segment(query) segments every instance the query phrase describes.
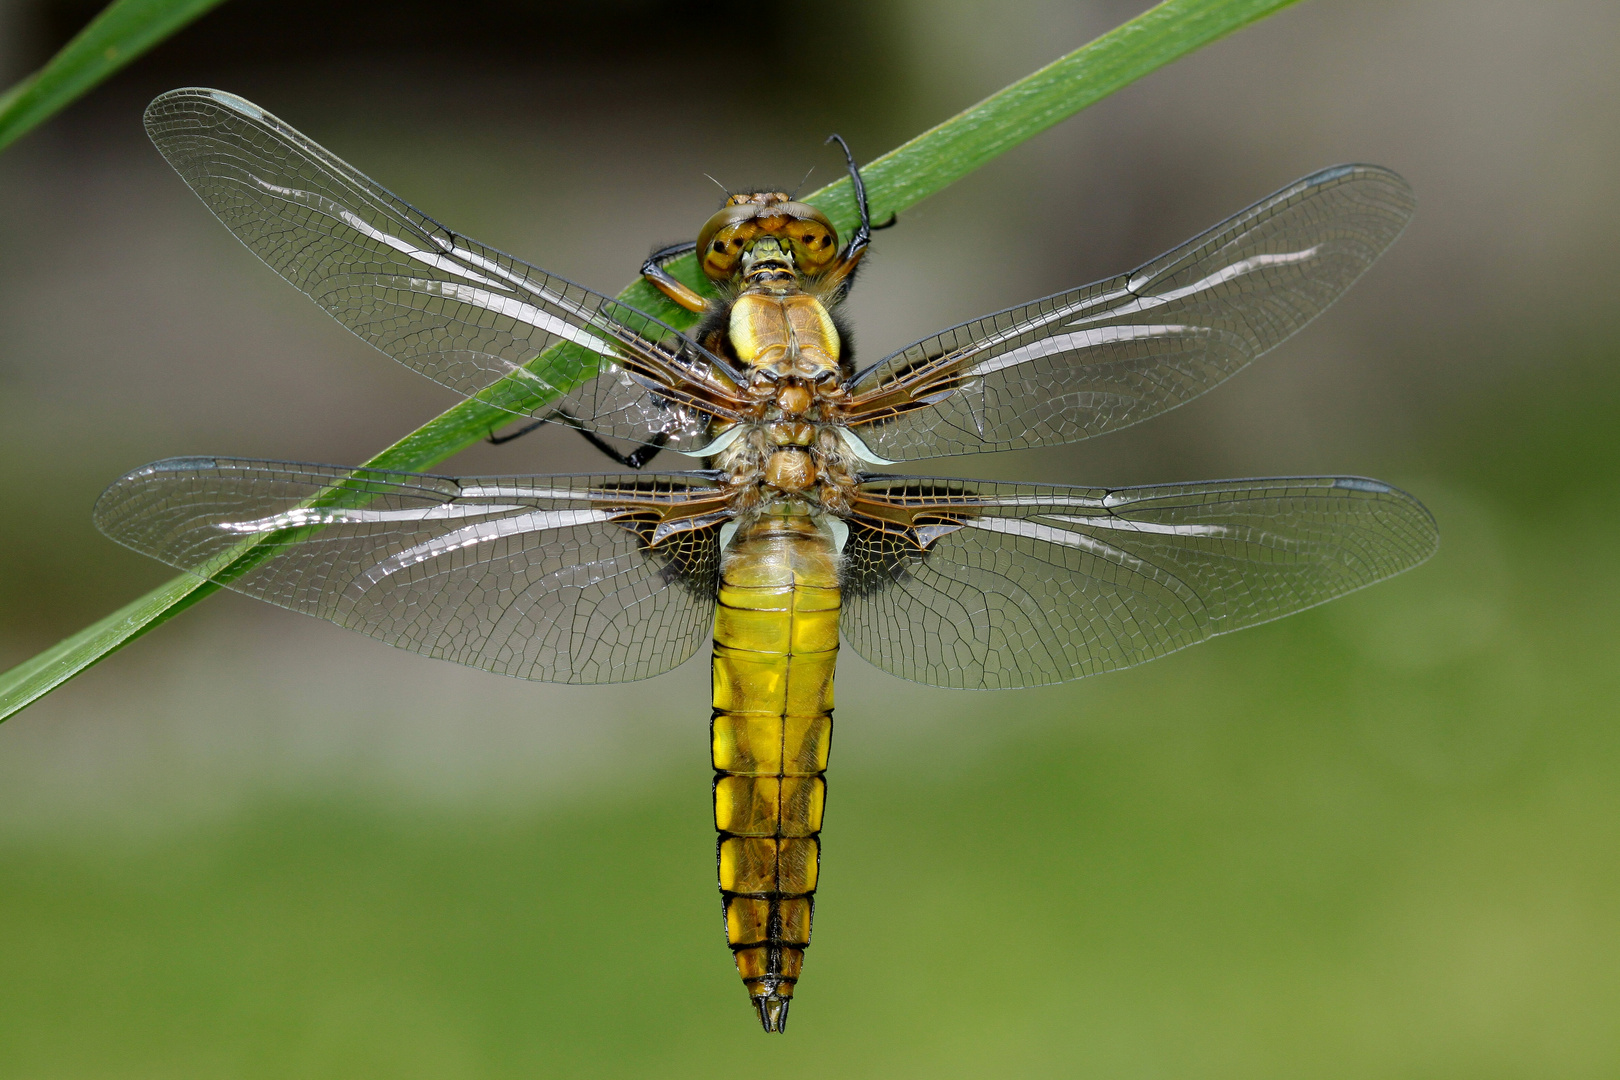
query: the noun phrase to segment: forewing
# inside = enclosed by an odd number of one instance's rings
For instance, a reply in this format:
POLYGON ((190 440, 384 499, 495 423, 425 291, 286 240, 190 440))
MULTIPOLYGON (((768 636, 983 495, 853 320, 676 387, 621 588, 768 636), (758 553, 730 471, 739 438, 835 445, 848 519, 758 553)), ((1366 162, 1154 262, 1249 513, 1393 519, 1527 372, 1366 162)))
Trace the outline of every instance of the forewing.
POLYGON ((173 566, 282 607, 321 617, 396 646, 506 675, 557 682, 598 683, 640 679, 670 670, 710 638, 719 554, 716 492, 700 475, 560 476, 461 479, 252 460, 180 458, 147 465, 117 480, 96 504, 95 523, 110 538, 173 566))
POLYGON ((1357 478, 1325 477, 1217 481, 1113 490, 883 477, 865 482, 856 508, 870 516, 854 519, 845 548, 846 592, 841 631, 857 652, 877 667, 913 681, 959 688, 1019 687, 1062 681, 1134 665, 1214 636, 1300 611, 1415 566, 1434 552, 1438 536, 1430 514, 1413 497, 1380 482, 1357 478), (922 551, 912 537, 933 541, 922 551))
POLYGON ((1129 274, 969 322, 897 352, 855 377, 851 427, 875 455, 892 460, 1059 444, 1079 440, 1138 422, 1201 395, 1301 328, 1340 296, 1400 234, 1415 208, 1410 187, 1396 174, 1380 167, 1347 164, 1306 177, 1129 274))
POLYGON ((350 330, 393 358, 464 396, 479 394, 509 375, 513 380, 485 399, 508 411, 544 414, 560 406, 596 433, 644 442, 665 434, 677 445, 705 435, 709 415, 729 416, 726 365, 658 320, 454 233, 402 201, 276 117, 237 96, 214 90, 191 88, 162 94, 146 109, 146 129, 157 148, 222 222, 256 255, 350 330))

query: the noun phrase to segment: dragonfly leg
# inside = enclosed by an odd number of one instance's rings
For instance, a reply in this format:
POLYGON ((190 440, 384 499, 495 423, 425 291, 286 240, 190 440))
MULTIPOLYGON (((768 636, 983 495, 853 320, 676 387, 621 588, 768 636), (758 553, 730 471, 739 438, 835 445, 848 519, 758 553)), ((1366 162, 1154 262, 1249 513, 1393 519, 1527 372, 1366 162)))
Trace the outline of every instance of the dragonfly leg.
POLYGON ((594 447, 623 467, 639 470, 651 461, 663 448, 667 442, 668 433, 659 433, 651 443, 640 447, 628 454, 622 454, 599 436, 587 429, 580 421, 565 410, 559 409, 524 426, 515 432, 505 435, 488 434, 486 441, 494 445, 502 445, 516 440, 549 422, 560 422, 575 429, 594 447))
POLYGON ((870 207, 863 179, 851 151, 843 138, 835 133, 827 138, 826 143, 837 142, 844 154, 861 222, 841 254, 838 264, 829 272, 824 280, 830 286, 843 292, 847 290, 862 257, 870 242, 873 230, 893 227, 899 220, 896 212, 884 223, 874 226, 871 221, 870 207))
POLYGON ((642 276, 678 305, 693 312, 702 313, 708 309, 709 303, 704 297, 672 276, 664 267, 667 262, 677 257, 695 251, 696 243, 689 241, 666 246, 654 251, 644 262, 641 269, 642 276))
POLYGON ((498 435, 492 430, 485 440, 493 445, 502 445, 516 440, 530 433, 550 421, 550 417, 543 417, 529 423, 511 434, 498 435))

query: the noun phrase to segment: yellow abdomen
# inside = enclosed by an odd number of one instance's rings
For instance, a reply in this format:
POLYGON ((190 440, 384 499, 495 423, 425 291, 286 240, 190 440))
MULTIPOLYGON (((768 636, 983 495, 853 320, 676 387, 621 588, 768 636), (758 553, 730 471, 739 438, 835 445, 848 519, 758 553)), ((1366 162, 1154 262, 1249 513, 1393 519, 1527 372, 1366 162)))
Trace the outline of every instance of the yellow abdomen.
POLYGON ((819 839, 826 793, 824 776, 830 744, 840 599, 835 547, 803 510, 780 505, 737 534, 723 558, 714 636, 712 742, 719 876, 728 939, 742 977, 767 1031, 782 1031, 809 937, 819 865, 819 839))

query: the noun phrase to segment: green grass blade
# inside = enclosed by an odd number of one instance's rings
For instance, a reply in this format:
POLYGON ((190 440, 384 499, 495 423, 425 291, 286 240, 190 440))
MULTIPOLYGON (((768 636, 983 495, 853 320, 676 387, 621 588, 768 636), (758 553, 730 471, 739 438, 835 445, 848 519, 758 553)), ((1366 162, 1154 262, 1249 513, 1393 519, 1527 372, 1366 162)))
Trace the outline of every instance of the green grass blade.
POLYGON ((115 0, 39 70, 0 96, 0 150, 153 46, 218 4, 222 0, 115 0))
MULTIPOLYGON (((862 169, 874 215, 878 220, 911 206, 1034 135, 1177 58, 1291 4, 1297 0, 1168 0, 889 152, 862 169)), ((185 574, 0 677, 0 721, 217 588, 185 574)), ((546 403, 517 382, 507 381, 453 407, 364 463, 373 469, 425 471, 515 419, 514 414, 546 403)), ((639 279, 620 294, 620 300, 680 328, 696 320, 639 279)), ((846 234, 857 218, 847 177, 808 196, 846 234)), ((538 371, 555 371, 581 363, 564 348, 549 351, 528 365, 538 371)), ((670 265, 671 272, 694 287, 705 285, 689 256, 670 265)))
POLYGON ((6 719, 140 636, 218 589, 217 585, 189 575, 181 575, 20 665, 0 676, 0 720, 6 719))

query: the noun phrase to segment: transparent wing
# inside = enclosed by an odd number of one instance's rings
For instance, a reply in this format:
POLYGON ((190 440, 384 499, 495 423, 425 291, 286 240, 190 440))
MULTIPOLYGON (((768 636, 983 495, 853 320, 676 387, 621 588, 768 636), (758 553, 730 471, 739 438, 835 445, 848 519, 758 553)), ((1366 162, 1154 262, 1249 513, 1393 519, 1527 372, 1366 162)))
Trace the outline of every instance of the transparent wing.
POLYGON ((963 324, 895 353, 855 377, 851 427, 878 457, 894 460, 1067 443, 1133 424, 1190 400, 1215 386, 1304 326, 1342 294, 1401 233, 1416 205, 1407 183, 1387 168, 1347 164, 1310 175, 1130 273, 963 324))
POLYGON ((679 665, 711 636, 719 552, 716 492, 701 475, 555 476, 463 479, 225 458, 179 458, 148 465, 116 480, 96 504, 94 523, 110 538, 173 566, 282 607, 318 616, 396 646, 502 674, 557 682, 600 683, 646 678, 679 665))
POLYGON ((1112 490, 889 477, 864 483, 845 549, 847 592, 841 627, 847 641, 869 662, 903 678, 934 685, 964 688, 1019 687, 1062 681, 1134 665, 1213 636, 1297 612, 1418 565, 1436 549, 1437 533, 1431 516, 1413 497, 1377 481, 1340 477, 1233 480, 1112 490))
POLYGON ((517 378, 489 401, 510 411, 540 415, 560 407, 597 433, 645 443, 663 435, 677 445, 705 435, 709 415, 730 416, 730 383, 726 364, 651 316, 462 237, 408 205, 273 115, 234 94, 188 87, 154 99, 144 115, 147 131, 160 152, 225 225, 256 255, 350 330, 399 362, 466 396, 478 394, 509 375, 517 378))

